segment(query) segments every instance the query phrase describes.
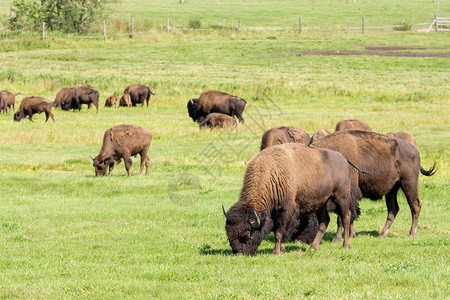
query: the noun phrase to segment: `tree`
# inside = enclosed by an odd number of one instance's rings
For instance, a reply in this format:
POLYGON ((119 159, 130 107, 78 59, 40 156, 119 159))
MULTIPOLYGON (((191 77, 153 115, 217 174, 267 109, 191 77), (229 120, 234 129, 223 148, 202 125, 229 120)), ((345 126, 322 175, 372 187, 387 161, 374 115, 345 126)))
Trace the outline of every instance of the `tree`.
POLYGON ((91 25, 105 15, 106 5, 113 0, 14 0, 13 5, 14 17, 10 18, 10 24, 13 29, 21 29, 25 27, 41 24, 45 22, 48 28, 52 30, 59 30, 65 32, 72 32, 81 33, 87 31, 91 25))

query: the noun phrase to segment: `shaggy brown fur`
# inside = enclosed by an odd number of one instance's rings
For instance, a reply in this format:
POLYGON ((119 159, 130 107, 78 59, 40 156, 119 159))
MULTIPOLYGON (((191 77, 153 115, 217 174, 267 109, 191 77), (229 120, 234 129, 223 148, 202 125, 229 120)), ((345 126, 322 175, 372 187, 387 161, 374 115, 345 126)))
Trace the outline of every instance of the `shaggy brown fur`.
POLYGON ((284 241, 292 235, 298 226, 300 214, 315 213, 319 221, 319 229, 311 246, 311 250, 316 250, 329 222, 329 217, 325 207, 328 199, 338 206, 345 225, 344 248, 349 248, 350 198, 350 167, 345 157, 338 152, 325 149, 315 149, 299 144, 288 143, 267 148, 251 159, 247 165, 244 182, 239 201, 230 208, 228 212, 224 211, 226 218, 226 231, 231 248, 235 254, 246 254, 254 255, 259 245, 269 232, 273 230, 276 242, 273 254, 285 252, 284 241))
POLYGON ((366 123, 360 120, 352 119, 348 119, 350 120, 345 120, 338 122, 336 126, 335 131, 354 130, 360 130, 369 132, 373 132, 370 126, 366 123))
POLYGON ((311 139, 309 135, 302 129, 294 127, 286 127, 275 127, 265 132, 262 137, 261 150, 271 146, 276 145, 287 143, 300 143, 305 145, 309 145, 311 139))
POLYGON ((132 105, 131 99, 129 94, 125 93, 121 98, 119 102, 119 106, 124 107, 131 107, 132 105))
POLYGON ((400 131, 397 131, 393 132, 389 132, 385 134, 388 136, 394 138, 399 138, 407 142, 412 145, 417 149, 418 149, 417 143, 414 137, 408 133, 400 131))
POLYGON ((320 129, 316 131, 315 131, 311 139, 311 143, 312 143, 323 137, 328 135, 331 134, 328 130, 324 129, 320 129))
POLYGON ((4 90, 2 91, 0 91, 0 112, 4 111, 2 112, 8 113, 8 111, 11 111, 11 108, 14 112, 15 106, 15 94, 12 93, 4 90))
MULTIPOLYGON (((364 174, 352 169, 351 180, 351 198, 352 222, 355 218, 355 206, 357 209, 357 201, 363 197, 377 200, 385 196, 388 212, 386 223, 379 237, 386 237, 391 226, 399 210, 397 199, 397 191, 401 188, 406 197, 411 211, 412 221, 410 236, 416 236, 417 227, 421 206, 418 194, 418 182, 419 172, 426 176, 432 176, 435 172, 435 165, 429 170, 424 170, 420 165, 420 156, 418 151, 402 140, 390 138, 382 134, 360 131, 341 131, 324 137, 309 145, 313 147, 322 148, 338 151, 354 163, 368 172, 364 174)), ((341 228, 338 223, 339 228, 333 241, 341 240, 341 228)), ((354 231, 352 227, 350 232, 354 237, 354 231)))
POLYGON ((193 120, 195 122, 202 123, 204 119, 208 114, 216 112, 217 113, 222 113, 231 116, 236 116, 239 120, 239 122, 245 122, 242 116, 246 103, 245 99, 240 98, 223 92, 212 90, 207 90, 202 92, 201 96, 197 99, 192 99, 188 102, 187 106, 189 115, 193 120))
POLYGON ((200 129, 211 128, 211 129, 217 127, 223 128, 227 127, 228 128, 232 128, 236 126, 237 125, 236 120, 234 117, 219 113, 212 113, 207 115, 203 122, 199 125, 200 129))
POLYGON ((109 167, 109 177, 114 167, 114 163, 119 162, 123 158, 125 163, 125 167, 129 177, 130 175, 130 169, 132 162, 131 157, 140 154, 141 160, 139 174, 141 174, 145 164, 147 176, 149 169, 149 158, 147 155, 150 145, 152 137, 150 132, 144 128, 132 125, 117 125, 107 130, 104 135, 102 147, 99 154, 94 158, 92 158, 96 176, 101 176, 105 174, 108 167, 109 167))
POLYGON ((136 106, 136 104, 141 103, 143 107, 145 102, 146 102, 148 108, 148 106, 151 95, 155 95, 150 89, 149 87, 142 85, 130 85, 124 90, 124 94, 129 94, 131 98, 131 100, 132 106, 136 106))
POLYGON ((117 104, 118 100, 116 96, 115 95, 111 95, 113 96, 108 97, 105 102, 105 107, 113 107, 115 108, 117 104))
POLYGON ((18 111, 14 115, 14 121, 19 121, 24 117, 28 116, 30 121, 34 121, 32 119, 33 114, 40 113, 44 112, 46 116, 46 123, 49 117, 51 117, 54 123, 54 116, 51 112, 52 104, 49 100, 41 97, 37 97, 31 96, 33 97, 27 97, 23 99, 20 106, 18 111))

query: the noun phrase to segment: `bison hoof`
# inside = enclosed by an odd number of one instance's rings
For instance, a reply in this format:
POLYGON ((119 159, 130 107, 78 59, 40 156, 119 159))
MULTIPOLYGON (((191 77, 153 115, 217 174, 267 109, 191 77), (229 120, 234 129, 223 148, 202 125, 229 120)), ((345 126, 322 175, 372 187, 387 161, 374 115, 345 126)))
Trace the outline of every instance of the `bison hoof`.
POLYGON ((337 237, 335 236, 331 242, 333 243, 342 241, 342 237, 337 237))
POLYGON ((387 238, 387 234, 380 234, 378 238, 387 238))
POLYGON ((343 249, 346 250, 350 249, 351 248, 350 245, 343 245, 343 249))

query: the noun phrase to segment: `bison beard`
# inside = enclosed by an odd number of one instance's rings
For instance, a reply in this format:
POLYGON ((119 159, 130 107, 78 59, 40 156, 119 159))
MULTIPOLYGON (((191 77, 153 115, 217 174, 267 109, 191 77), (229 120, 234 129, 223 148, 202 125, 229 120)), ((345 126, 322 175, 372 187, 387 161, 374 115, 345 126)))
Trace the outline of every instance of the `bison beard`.
POLYGON ((239 201, 231 207, 228 212, 224 211, 226 218, 226 231, 231 248, 235 254, 254 255, 259 245, 271 230, 274 232, 276 242, 273 254, 283 253, 285 249, 283 244, 289 237, 293 236, 300 223, 299 214, 316 213, 319 229, 312 243, 310 250, 316 250, 324 234, 329 221, 326 205, 328 201, 335 203, 344 222, 345 234, 343 248, 349 248, 350 204, 350 167, 345 157, 340 153, 323 149, 315 149, 299 144, 284 144, 267 148, 255 156, 248 164, 239 201))

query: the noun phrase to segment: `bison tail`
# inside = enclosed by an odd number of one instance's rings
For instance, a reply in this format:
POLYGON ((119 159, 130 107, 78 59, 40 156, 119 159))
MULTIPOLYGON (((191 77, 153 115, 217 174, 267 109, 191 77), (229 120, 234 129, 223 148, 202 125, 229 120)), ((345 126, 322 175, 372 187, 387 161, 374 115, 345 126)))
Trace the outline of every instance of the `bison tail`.
POLYGON ((155 95, 157 94, 153 93, 150 89, 150 93, 151 95, 155 95))
POLYGON ((360 172, 364 174, 368 174, 369 172, 364 169, 361 168, 352 163, 348 158, 344 156, 349 164, 360 172))
POLYGON ((429 170, 422 169, 424 168, 421 165, 420 167, 420 171, 422 175, 429 176, 433 176, 437 171, 437 164, 435 161, 433 165, 429 170))

